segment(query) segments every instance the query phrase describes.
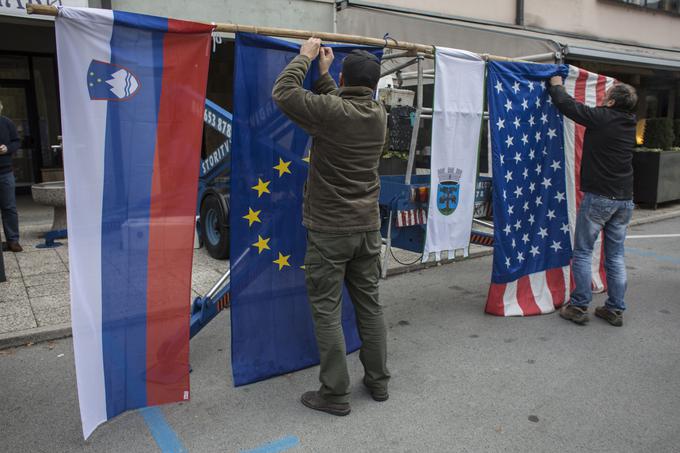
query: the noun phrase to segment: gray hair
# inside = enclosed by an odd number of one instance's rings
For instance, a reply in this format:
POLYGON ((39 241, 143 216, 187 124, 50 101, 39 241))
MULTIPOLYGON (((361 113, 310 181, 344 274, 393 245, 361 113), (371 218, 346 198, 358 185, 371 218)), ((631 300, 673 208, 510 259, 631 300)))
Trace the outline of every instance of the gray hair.
POLYGON ((609 95, 609 99, 614 101, 614 107, 627 112, 633 112, 637 104, 638 98, 635 88, 625 83, 618 83, 613 86, 609 95))

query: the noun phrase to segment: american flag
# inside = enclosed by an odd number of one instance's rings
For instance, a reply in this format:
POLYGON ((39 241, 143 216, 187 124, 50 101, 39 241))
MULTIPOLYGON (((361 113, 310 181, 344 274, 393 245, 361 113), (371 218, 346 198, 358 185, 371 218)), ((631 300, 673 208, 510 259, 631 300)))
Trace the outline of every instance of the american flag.
MULTIPOLYGON (((572 243, 576 219, 576 214, 584 194, 580 190, 580 171, 585 127, 577 124, 565 117, 564 122, 564 138, 567 175, 567 193, 572 243)), ((573 66, 569 66, 568 74, 564 83, 567 93, 580 102, 592 107, 602 104, 606 92, 617 80, 573 66)), ((601 240, 596 246, 593 254, 592 273, 592 287, 594 292, 602 292, 606 290, 606 276, 604 266, 604 245, 601 240)))
POLYGON ((568 203, 563 117, 552 104, 548 90, 547 80, 559 70, 566 76, 566 67, 512 62, 491 62, 488 66, 487 90, 489 102, 489 125, 491 133, 494 202, 494 254, 492 280, 486 306, 486 313, 503 316, 525 316, 552 312, 567 299, 569 286, 569 265, 572 253, 568 203))

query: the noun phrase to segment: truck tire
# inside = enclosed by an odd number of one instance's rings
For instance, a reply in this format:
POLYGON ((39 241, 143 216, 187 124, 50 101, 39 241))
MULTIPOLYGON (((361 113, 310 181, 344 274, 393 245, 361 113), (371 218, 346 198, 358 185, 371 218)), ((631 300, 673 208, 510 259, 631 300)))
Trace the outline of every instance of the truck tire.
POLYGON ((204 200, 201 206, 200 214, 201 236, 208 252, 210 256, 216 259, 228 259, 230 250, 229 237, 228 214, 224 209, 222 204, 215 195, 208 195, 204 200))

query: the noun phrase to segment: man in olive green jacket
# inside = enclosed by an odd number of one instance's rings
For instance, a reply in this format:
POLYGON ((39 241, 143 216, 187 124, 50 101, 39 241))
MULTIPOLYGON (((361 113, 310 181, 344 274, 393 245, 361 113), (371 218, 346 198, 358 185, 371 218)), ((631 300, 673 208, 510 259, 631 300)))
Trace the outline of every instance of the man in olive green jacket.
POLYGON ((386 111, 380 103, 374 100, 374 93, 380 74, 380 64, 378 58, 366 51, 356 50, 344 59, 339 90, 328 72, 334 57, 331 48, 322 47, 319 39, 311 38, 301 46, 299 55, 282 72, 275 83, 272 95, 279 108, 292 120, 313 137, 308 179, 304 190, 303 223, 308 229, 305 262, 306 282, 320 355, 320 390, 303 393, 301 400, 307 407, 337 415, 349 415, 349 376, 346 363, 346 349, 341 320, 343 282, 347 285, 356 313, 359 333, 362 341, 360 356, 365 372, 363 381, 375 401, 388 400, 387 384, 390 376, 386 364, 386 330, 378 294, 381 242, 378 200, 380 188, 378 165, 386 134, 386 111), (302 85, 311 63, 319 55, 320 77, 315 84, 314 93, 303 89, 302 85))

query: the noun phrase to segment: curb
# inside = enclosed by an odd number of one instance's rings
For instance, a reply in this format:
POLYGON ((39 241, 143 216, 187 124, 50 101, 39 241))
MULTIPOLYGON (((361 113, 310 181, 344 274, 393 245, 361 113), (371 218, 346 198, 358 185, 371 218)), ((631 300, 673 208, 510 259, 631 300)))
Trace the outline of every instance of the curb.
POLYGON ((680 217, 680 209, 660 214, 648 216, 647 218, 634 219, 630 222, 629 226, 635 226, 647 224, 670 219, 680 217))
POLYGON ((0 334, 0 350, 21 346, 69 337, 72 335, 71 327, 70 323, 42 327, 16 332, 12 332, 0 334))
MULTIPOLYGON (((13 332, 0 334, 0 350, 21 346, 70 337, 72 336, 71 326, 69 323, 52 326, 41 327, 18 332, 13 332)), ((388 269, 387 273, 387 277, 397 276, 430 268, 464 261, 489 256, 493 254, 493 249, 471 253, 467 258, 459 258, 435 262, 420 263, 408 266, 401 266, 396 268, 388 269)), ((652 215, 645 218, 635 219, 630 222, 630 226, 635 226, 647 224, 680 217, 680 209, 656 215, 652 215)))

